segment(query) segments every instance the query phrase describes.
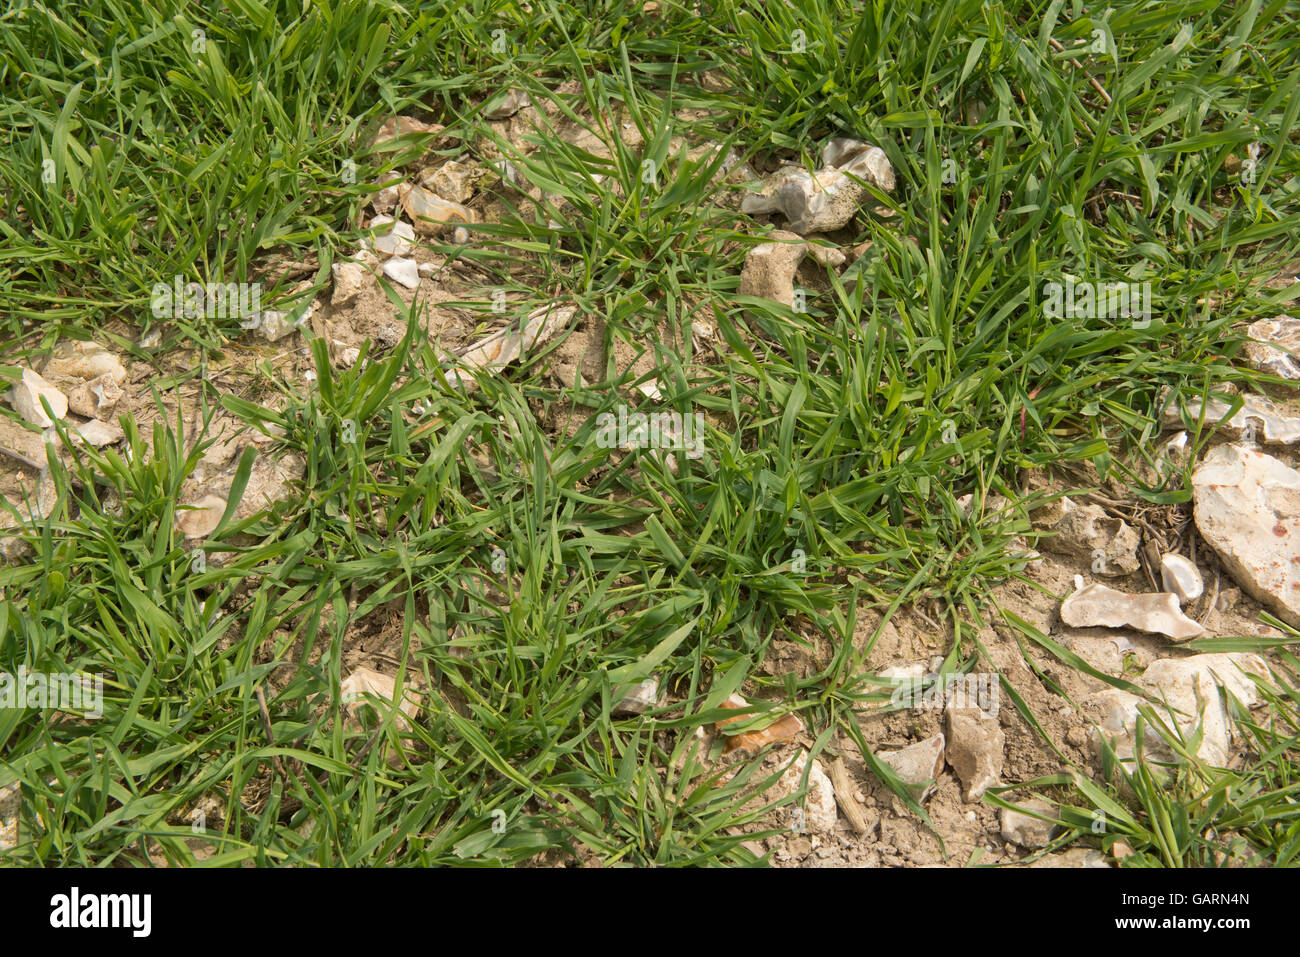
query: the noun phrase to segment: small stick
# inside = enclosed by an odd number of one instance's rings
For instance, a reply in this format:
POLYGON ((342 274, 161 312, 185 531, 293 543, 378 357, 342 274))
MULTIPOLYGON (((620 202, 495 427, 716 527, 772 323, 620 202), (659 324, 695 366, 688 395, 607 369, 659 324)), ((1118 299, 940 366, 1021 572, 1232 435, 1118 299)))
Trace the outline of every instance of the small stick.
MULTIPOLYGON (((260 685, 254 689, 269 746, 275 747, 275 741, 272 726, 264 693, 260 685)), ((287 777, 281 761, 278 755, 273 755, 272 759, 273 765, 277 773, 283 778, 287 777)))
POLYGON ((857 834, 866 834, 870 829, 862 810, 854 799, 852 782, 841 758, 837 758, 831 765, 829 775, 836 800, 847 821, 857 834))
POLYGON ((1198 621, 1203 626, 1215 609, 1220 586, 1220 574, 1219 569, 1216 564, 1214 586, 1210 601, 1205 612, 1198 621))
MULTIPOLYGON (((1112 103, 1112 98, 1093 76, 1089 74, 1088 77, 1089 82, 1093 87, 1105 100, 1108 106, 1112 103)), ((1049 38, 1049 44, 1058 52, 1063 52, 1065 47, 1053 38, 1049 38)), ((1085 70, 1078 60, 1071 58, 1069 62, 1075 67, 1081 71, 1085 70)))

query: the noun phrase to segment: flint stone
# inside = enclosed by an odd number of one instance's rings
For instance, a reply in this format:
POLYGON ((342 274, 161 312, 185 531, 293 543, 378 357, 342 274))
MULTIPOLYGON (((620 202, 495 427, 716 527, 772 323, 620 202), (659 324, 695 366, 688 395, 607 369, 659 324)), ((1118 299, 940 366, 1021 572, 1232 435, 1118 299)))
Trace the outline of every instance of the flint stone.
POLYGON ((420 282, 418 267, 414 260, 400 257, 395 257, 386 262, 383 267, 384 275, 409 289, 417 289, 420 282))
POLYGON ((1300 626, 1300 473, 1265 453, 1239 445, 1221 445, 1210 452, 1192 474, 1194 517, 1198 531, 1216 552, 1237 584, 1271 611, 1294 626, 1300 626))
POLYGON ((1062 622, 1071 627, 1106 627, 1115 628, 1132 627, 1146 632, 1162 634, 1176 641, 1188 640, 1202 635, 1205 629, 1181 612, 1177 595, 1170 593, 1131 595, 1095 582, 1075 592, 1064 600, 1060 609, 1062 622))
POLYGON ((422 183, 443 199, 460 204, 466 203, 473 197, 475 189, 474 183, 477 171, 474 167, 454 161, 448 161, 435 170, 427 172, 421 179, 422 183))
POLYGON ((1005 735, 997 718, 978 709, 968 708, 948 707, 946 716, 947 736, 946 759, 964 786, 963 799, 967 802, 978 802, 988 788, 998 785, 1004 762, 1005 735))
POLYGON ((1136 553, 1140 545, 1140 535, 1121 519, 1109 517, 1100 506, 1093 504, 1076 505, 1069 498, 1061 498, 1062 517, 1055 527, 1057 534, 1040 540, 1043 549, 1073 556, 1089 561, 1091 570, 1096 574, 1117 577, 1130 575, 1141 567, 1136 553))
POLYGON ((21 377, 15 384, 8 397, 11 405, 23 419, 39 428, 49 428, 54 421, 47 415, 41 402, 42 396, 46 400, 55 419, 64 419, 68 410, 68 400, 61 391, 49 383, 39 374, 29 369, 23 369, 21 377))
POLYGON ((612 714, 616 716, 629 715, 639 715, 655 707, 658 691, 657 679, 651 678, 627 688, 620 689, 622 696, 613 707, 612 714))
POLYGON ((374 250, 386 256, 405 256, 412 250, 415 237, 415 230, 409 223, 395 221, 391 216, 382 215, 373 217, 369 225, 372 229, 392 224, 392 229, 387 233, 376 234, 373 243, 374 250))
POLYGON ((1171 401, 1166 394, 1161 414, 1162 423, 1168 427, 1183 428, 1184 420, 1178 410, 1180 405, 1185 411, 1188 423, 1193 424, 1199 420, 1204 405, 1205 424, 1223 429, 1236 438, 1250 441, 1252 434, 1258 442, 1289 445, 1300 442, 1300 417, 1289 416, 1283 407, 1264 397, 1245 394, 1242 407, 1229 418, 1230 404, 1218 398, 1210 398, 1205 404, 1198 398, 1189 398, 1171 401))
MULTIPOLYGON (((1200 654, 1182 659, 1160 659, 1153 663, 1135 683, 1162 703, 1151 708, 1167 724, 1175 724, 1185 739, 1200 725, 1203 736, 1196 757, 1219 768, 1228 763, 1233 739, 1230 721, 1217 686, 1222 686, 1248 709, 1261 701, 1250 675, 1268 679, 1267 665, 1259 655, 1245 653, 1200 654)), ((1119 760, 1132 763, 1135 753, 1135 733, 1139 707, 1148 704, 1143 698, 1119 689, 1108 689, 1089 696, 1080 703, 1087 710, 1102 716, 1093 738, 1093 749, 1100 754, 1103 735, 1110 742, 1119 760)), ((1146 755, 1156 761, 1170 763, 1179 760, 1156 728, 1147 723, 1144 731, 1146 755)))
POLYGON ((127 379, 127 372, 118 357, 97 343, 80 341, 72 344, 70 348, 62 348, 48 360, 42 371, 44 376, 70 379, 91 380, 108 374, 119 387, 127 379))
POLYGON ((919 802, 925 801, 937 788, 936 781, 943 768, 945 748, 945 736, 941 733, 895 752, 881 752, 876 754, 877 758, 891 767, 919 802))
MULTIPOLYGON (((809 775, 805 802, 803 806, 805 822, 808 830, 817 833, 826 833, 833 830, 838 820, 838 811, 832 782, 818 761, 814 760, 809 775)), ((778 792, 789 794, 797 791, 804 771, 808 764, 808 755, 802 751, 778 781, 778 792)))
POLYGON ((1204 589, 1203 579, 1198 569, 1189 559, 1174 553, 1162 555, 1161 562, 1162 585, 1165 591, 1175 593, 1183 605, 1201 596, 1204 589))
POLYGON ((500 94, 489 103, 483 115, 485 119, 493 121, 506 119, 517 113, 530 102, 528 95, 523 91, 516 89, 512 89, 504 94, 500 94))
POLYGON ((400 203, 412 221, 417 232, 424 235, 437 235, 450 232, 462 224, 475 222, 473 211, 457 202, 451 202, 420 186, 408 186, 400 190, 400 203))
POLYGON ((739 291, 741 295, 761 297, 789 306, 793 305, 794 291, 794 281, 798 267, 808 251, 808 246, 794 234, 786 231, 775 231, 770 235, 774 241, 755 246, 748 253, 741 276, 739 291))
POLYGON ((815 173, 794 166, 779 170, 764 180, 759 190, 746 196, 741 205, 742 211, 750 214, 779 212, 787 218, 790 231, 801 234, 830 231, 844 227, 855 216, 868 192, 859 180, 887 192, 895 187, 895 177, 883 150, 862 141, 838 138, 828 142, 823 154, 824 167, 815 173))
MULTIPOLYGON (((1057 824, 1042 820, 1029 814, 1002 808, 1000 812, 1000 832, 1004 840, 1024 848, 1039 848, 1049 844, 1057 828, 1057 824)), ((1045 801, 1036 798, 1020 803, 1022 807, 1048 816, 1055 815, 1055 809, 1045 801)))
POLYGON ((331 267, 334 283, 334 287, 330 305, 339 306, 352 302, 357 296, 373 279, 372 267, 374 263, 369 256, 352 260, 344 260, 333 263, 331 267))
POLYGON ((1247 331, 1249 338, 1245 345, 1245 357, 1250 367, 1293 381, 1300 380, 1300 361, 1296 358, 1300 350, 1300 320, 1283 315, 1272 319, 1261 319, 1252 324, 1247 331))
POLYGON ((109 417, 124 393, 111 374, 104 374, 78 386, 68 393, 68 408, 75 413, 91 418, 105 419, 109 417))

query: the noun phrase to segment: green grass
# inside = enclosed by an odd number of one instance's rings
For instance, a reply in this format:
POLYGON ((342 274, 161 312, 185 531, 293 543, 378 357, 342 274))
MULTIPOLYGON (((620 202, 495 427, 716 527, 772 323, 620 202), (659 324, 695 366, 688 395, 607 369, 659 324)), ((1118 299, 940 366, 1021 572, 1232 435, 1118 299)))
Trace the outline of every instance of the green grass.
MULTIPOLYGON (((1018 470, 1080 460, 1124 476, 1160 433, 1151 416, 1159 390, 1257 379, 1233 365, 1243 321, 1280 313, 1300 290, 1263 290, 1297 236, 1297 21, 1286 4, 1115 4, 1103 23, 1066 4, 897 3, 665 4, 662 17, 627 2, 445 4, 233 2, 217 13, 165 1, 141 9, 100 0, 74 9, 23 4, 0 17, 1 319, 9 367, 118 318, 147 330, 153 282, 257 280, 269 253, 328 264, 357 245, 356 214, 370 187, 425 148, 418 136, 371 151, 366 133, 394 113, 417 113, 468 145, 490 133, 474 104, 515 84, 587 123, 612 149, 608 160, 565 145, 544 128, 526 157, 495 144, 550 199, 535 213, 486 227, 461 254, 489 271, 521 316, 557 295, 605 318, 610 339, 652 342, 664 407, 710 414, 705 457, 673 473, 646 455, 617 464, 587 424, 569 439, 542 431, 533 410, 566 399, 588 412, 614 411, 630 379, 553 392, 542 386, 546 355, 463 396, 445 386, 438 358, 412 327, 401 348, 338 374, 316 339, 317 388, 289 391, 281 412, 209 392, 207 401, 269 428, 308 461, 304 487, 273 513, 222 527, 204 548, 231 556, 200 571, 172 528, 179 488, 195 462, 177 425, 130 437, 132 456, 84 454, 73 476, 56 473, 61 504, 30 536, 36 559, 1 570, 0 667, 111 674, 102 722, 51 726, 34 713, 0 712, 0 785, 21 780, 31 842, 14 853, 18 863, 145 863, 148 850, 188 863, 186 810, 205 793, 224 803, 215 861, 296 864, 513 863, 549 849, 630 864, 753 863, 729 828, 759 816, 743 799, 765 780, 751 761, 730 781, 687 752, 693 729, 716 721, 725 695, 752 678, 756 707, 798 711, 823 747, 837 728, 866 748, 853 709, 886 698, 851 642, 859 605, 932 599, 955 630, 945 669, 973 667, 988 586, 1019 571, 1008 544, 1028 527, 1015 513, 965 516, 956 497, 1014 496, 1018 470), (900 184, 838 241, 874 243, 849 285, 830 274, 801 314, 736 291, 753 229, 716 173, 728 149, 754 162, 787 157, 811 164, 832 135, 865 137, 886 150, 900 184), (368 751, 344 734, 338 695, 344 634, 388 619, 400 623, 402 680, 425 690, 425 711, 403 741, 388 718, 368 751), (1154 322, 1045 318, 1042 287, 1063 277, 1153 283, 1154 322), (791 639, 797 624, 830 640, 837 653, 821 673, 778 681, 757 672, 773 639, 791 639), (611 718, 614 688, 654 672, 680 705, 638 720, 611 718), (718 320, 717 357, 695 354, 689 321, 706 306, 718 320), (1254 141, 1262 157, 1253 184, 1232 171, 1254 141), (621 107, 645 146, 627 148, 613 118, 621 107), (255 689, 264 690, 273 740, 268 740, 255 689), (1111 52, 1090 52, 1098 29, 1111 52)), ((1238 783, 1216 775, 1180 795, 1223 795, 1211 819, 1282 863, 1295 849, 1241 816, 1292 801, 1296 741, 1275 728, 1256 740, 1263 760, 1238 783)), ((217 350, 240 333, 237 320, 165 321, 163 341, 217 350)), ((1134 823, 1144 861, 1205 861, 1162 848, 1134 823)), ((1156 505, 1188 501, 1184 480, 1136 492, 1156 505)))

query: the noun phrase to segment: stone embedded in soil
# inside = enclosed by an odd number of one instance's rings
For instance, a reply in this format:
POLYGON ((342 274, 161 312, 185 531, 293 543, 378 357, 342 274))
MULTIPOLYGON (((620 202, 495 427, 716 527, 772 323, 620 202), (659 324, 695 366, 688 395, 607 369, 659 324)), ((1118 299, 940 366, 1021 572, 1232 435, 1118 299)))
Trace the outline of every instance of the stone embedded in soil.
MULTIPOLYGON (((1000 833, 1004 840, 1021 847, 1030 849, 1043 847, 1050 843, 1058 825, 1018 811, 1002 808, 1000 812, 1000 833)), ((1018 806, 1049 816, 1055 813, 1053 806, 1040 799, 1035 798, 1023 802, 1018 806)))
MULTIPOLYGON (((34 549, 26 539, 15 536, 6 536, 0 535, 0 559, 9 564, 24 564, 29 562, 34 554, 34 549)), ((21 506, 14 504, 16 508, 22 513, 21 506)))
POLYGON ((1300 625, 1300 474, 1273 457, 1253 449, 1236 445, 1222 445, 1210 451, 1192 475, 1195 526, 1203 538, 1210 544, 1238 585, 1270 610, 1293 625, 1300 625))
POLYGON ((987 789, 999 783, 1004 761, 1005 736, 997 717, 975 708, 956 708, 949 706, 946 713, 947 740, 946 759, 964 785, 963 799, 967 802, 978 802, 987 789))
MULTIPOLYGON (((1265 442, 1271 444, 1294 444, 1300 441, 1300 417, 1289 416, 1283 407, 1264 397, 1248 394, 1243 397, 1243 406, 1228 419, 1229 403, 1217 398, 1210 398, 1205 404, 1205 424, 1223 429, 1235 438, 1265 442)), ((1188 422, 1195 424, 1201 415, 1203 402, 1198 398, 1171 397, 1167 390, 1162 397, 1161 421, 1168 427, 1182 428, 1185 421, 1178 411, 1180 404, 1185 411, 1188 422)))
POLYGON ((90 445, 97 448, 112 444, 124 438, 124 433, 121 427, 114 423, 92 419, 86 422, 75 425, 74 432, 90 445))
POLYGON ((400 202, 418 233, 425 235, 438 235, 451 232, 462 224, 472 224, 475 220, 473 211, 458 203, 449 201, 418 185, 407 185, 400 190, 400 202))
POLYGON ((331 265, 334 286, 331 299, 332 306, 342 306, 352 302, 374 279, 373 267, 378 263, 373 257, 363 254, 354 259, 337 261, 331 265))
MULTIPOLYGON (((1268 679, 1267 665, 1259 655, 1244 653, 1198 654, 1187 658, 1155 660, 1135 683, 1160 703, 1150 706, 1166 725, 1176 725, 1185 740, 1200 726, 1202 736, 1196 757, 1209 764, 1221 767, 1229 762, 1233 736, 1227 712, 1217 688, 1222 685, 1246 708, 1254 707, 1260 700, 1249 674, 1268 679)), ((1140 707, 1151 704, 1140 697, 1119 689, 1108 689, 1089 696, 1080 703, 1087 713, 1100 716, 1093 740, 1094 750, 1100 754, 1103 737, 1109 741, 1120 762, 1131 762, 1135 755, 1135 731, 1140 707)), ((1170 763, 1178 760, 1158 729, 1147 722, 1144 733, 1146 756, 1159 762, 1170 763)))
POLYGON ((1168 463, 1180 470, 1187 460, 1189 434, 1184 430, 1180 430, 1168 440, 1158 447, 1156 457, 1158 462, 1168 463))
POLYGON ((936 674, 944 661, 943 656, 933 656, 927 660, 915 660, 896 663, 881 669, 878 673, 879 678, 896 682, 915 681, 923 678, 930 674, 936 674))
POLYGON ((41 402, 42 396, 48 404, 55 419, 64 419, 68 410, 68 400, 60 390, 48 382, 39 374, 29 369, 23 369, 20 378, 8 394, 9 403, 24 420, 43 429, 51 427, 54 420, 47 415, 41 402))
POLYGON ((809 242, 807 246, 808 255, 822 266, 833 269, 843 265, 846 261, 846 256, 838 247, 809 242))
POLYGON ((473 197, 477 180, 482 174, 482 169, 452 160, 445 163, 436 169, 427 171, 421 177, 421 183, 445 200, 459 204, 465 204, 473 197))
POLYGON ((1162 587, 1167 591, 1176 594, 1183 605, 1201 596, 1204 590, 1203 579, 1195 564, 1185 557, 1174 553, 1162 555, 1161 562, 1162 587))
POLYGON ((345 369, 351 369, 360 359, 360 348, 348 345, 338 340, 332 340, 331 345, 331 352, 334 357, 336 364, 345 369))
POLYGON ((1062 516, 1053 528, 1057 534, 1040 538, 1040 545, 1045 550, 1077 557, 1086 561, 1094 574, 1119 577, 1131 574, 1141 568, 1137 553, 1140 543, 1140 535, 1121 519, 1109 517, 1101 507, 1092 503, 1077 505, 1067 498, 1061 498, 1062 516))
POLYGON ((854 179, 861 180, 887 192, 894 188, 895 182, 893 171, 883 151, 862 141, 838 138, 828 142, 823 155, 823 168, 813 174, 800 167, 788 167, 778 171, 764 180, 758 191, 745 196, 741 206, 743 212, 751 214, 779 212, 787 218, 789 230, 797 233, 827 232, 842 228, 854 218, 867 194, 866 188, 854 179))
POLYGON ((1059 494, 1060 490, 1050 475, 1044 469, 1025 469, 1021 476, 1020 484, 1021 502, 1028 511, 1035 528, 1051 528, 1058 524, 1064 516, 1067 508, 1064 502, 1065 496, 1059 494))
POLYGON ((941 733, 895 752, 877 752, 875 756, 881 761, 891 767, 911 792, 918 802, 924 802, 937 788, 936 781, 944 766, 945 736, 941 733))
POLYGON ((808 244, 792 233, 778 230, 770 234, 773 241, 754 246, 747 255, 741 276, 739 291, 741 295, 762 297, 791 307, 794 299, 794 281, 799 265, 808 251, 808 244))
POLYGON ((70 390, 67 395, 69 409, 76 414, 92 418, 107 419, 125 394, 111 374, 103 374, 70 390))
MULTIPOLYGON (((363 730, 360 716, 363 708, 374 709, 384 721, 392 710, 396 691, 396 679, 367 667, 356 667, 340 684, 340 701, 346 711, 345 728, 355 733, 363 730)), ((404 686, 402 697, 397 706, 397 713, 393 719, 393 726, 399 734, 410 732, 411 726, 410 721, 418 717, 420 710, 417 695, 408 679, 404 686)), ((401 766, 402 756, 395 750, 388 753, 387 762, 390 766, 401 766)))
MULTIPOLYGON (((809 771, 806 799, 802 806, 803 822, 808 830, 815 833, 826 833, 833 831, 838 820, 838 814, 833 784, 818 761, 814 760, 809 771)), ((803 773, 808 766, 808 756, 806 752, 801 752, 778 781, 777 787, 778 793, 790 794, 798 790, 803 773)))
POLYGON ((1287 315, 1269 319, 1259 319, 1246 330, 1249 337, 1245 345, 1244 354, 1249 365, 1258 370, 1290 380, 1300 380, 1300 362, 1295 355, 1300 352, 1300 321, 1287 315))
MULTIPOLYGON (((741 732, 727 737, 723 752, 727 754, 740 750, 754 752, 769 744, 775 743, 793 738, 804 730, 803 722, 794 713, 787 713, 772 723, 761 729, 741 732)), ((744 709, 750 706, 746 700, 738 694, 733 693, 718 706, 724 709, 744 709)), ((723 726, 728 724, 753 720, 757 715, 743 715, 736 718, 728 718, 716 723, 715 732, 720 733, 723 726)))
POLYGON ((175 526, 187 539, 200 538, 210 534, 216 529, 227 506, 227 501, 216 495, 208 495, 193 504, 193 508, 177 508, 175 526))
MULTIPOLYGON (((1008 502, 1006 498, 993 492, 983 499, 978 514, 985 516, 993 516, 998 515, 1007 509, 1008 502)), ((970 517, 975 506, 975 497, 973 493, 967 493, 957 498, 957 503, 965 516, 970 517)))
POLYGON ((17 506, 17 512, 26 519, 35 522, 48 518, 52 513, 57 503, 58 492, 50 470, 47 465, 38 475, 36 485, 34 490, 24 486, 24 499, 17 506))
POLYGON ((613 716, 640 715, 655 707, 658 691, 658 679, 650 678, 626 688, 618 689, 621 696, 612 709, 613 716))
MULTIPOLYGON (((741 161, 740 154, 733 149, 729 149, 710 181, 715 186, 721 183, 744 184, 758 179, 757 175, 749 164, 741 161)), ((717 144, 695 148, 687 156, 692 161, 710 162, 721 147, 717 144)))
POLYGON ((1186 617, 1181 611, 1177 595, 1170 593, 1159 593, 1135 595, 1118 591, 1102 584, 1094 583, 1078 590, 1066 598, 1060 608, 1060 619, 1068 626, 1078 628, 1089 627, 1132 628, 1151 633, 1162 634, 1176 641, 1185 641, 1204 634, 1204 629, 1196 622, 1186 617))
MULTIPOLYGON (((289 500, 294 493, 294 483, 301 480, 306 470, 306 459, 296 452, 287 452, 273 456, 265 453, 257 455, 249 475, 247 484, 233 517, 238 521, 248 518, 259 512, 270 509, 277 503, 289 500)), ((238 459, 219 479, 214 479, 213 483, 220 482, 222 487, 228 488, 238 464, 238 459)))
MULTIPOLYGON (((255 457, 245 487, 232 516, 232 521, 242 521, 291 498, 295 492, 295 485, 305 474, 307 460, 298 452, 284 452, 273 456, 264 452, 255 457)), ((263 441, 272 441, 261 435, 244 440, 237 436, 212 444, 183 488, 181 502, 188 504, 206 497, 220 501, 223 512, 237 473, 241 451, 250 444, 255 448, 263 441)), ((210 520, 213 528, 221 513, 219 510, 210 520)))
POLYGON ((309 320, 312 312, 312 305, 308 304, 305 309, 296 309, 290 313, 276 310, 263 310, 257 315, 255 327, 260 335, 268 342, 278 342, 299 329, 309 320))
POLYGON ((1091 666, 1104 674, 1118 675, 1123 669, 1123 649, 1132 647, 1125 633, 1120 632, 1118 636, 1098 638, 1085 631, 1058 637, 1061 644, 1091 666))
POLYGON ((379 182, 375 182, 376 192, 371 196, 370 205, 376 214, 387 214, 392 212, 398 203, 398 184, 382 186, 379 182))
POLYGON ((383 268, 384 275, 396 282, 409 289, 419 288, 420 280, 417 263, 413 260, 400 257, 395 257, 384 263, 383 268))
MULTIPOLYGON (((459 362, 471 369, 494 371, 524 357, 528 351, 551 338, 562 329, 566 328, 577 312, 577 306, 553 304, 537 309, 524 320, 521 328, 515 329, 512 324, 458 354, 459 362)), ((448 381, 468 389, 476 385, 470 373, 452 369, 447 374, 448 381)))
MULTIPOLYGON (((27 428, 12 416, 0 415, 0 445, 22 457, 31 463, 30 467, 37 470, 43 468, 47 463, 46 442, 49 441, 57 452, 62 447, 62 442, 57 433, 52 430, 37 432, 27 428)), ((3 524, 3 518, 0 514, 0 524, 3 524)))
MULTIPOLYGON (((366 705, 382 707, 386 704, 391 708, 396 692, 396 679, 367 667, 357 667, 340 683, 340 703, 351 713, 355 714, 359 708, 366 705)), ((404 689, 403 699, 397 707, 401 714, 413 719, 419 715, 420 707, 408 681, 404 689)), ((409 724, 399 715, 394 722, 399 729, 409 729, 409 724)))
POLYGON ((127 371, 117 356, 95 342, 78 341, 61 347, 45 364, 41 374, 49 378, 75 379, 88 381, 107 375, 119 386, 127 379, 127 371))
POLYGON ((442 125, 434 123, 426 123, 413 117, 403 115, 388 119, 380 126, 369 143, 373 147, 409 134, 436 133, 443 131, 442 125))
POLYGON ((502 94, 499 94, 486 105, 483 115, 485 119, 495 121, 507 119, 529 104, 530 100, 526 92, 516 89, 512 89, 502 94))
POLYGON ((371 229, 392 225, 392 229, 385 233, 376 233, 373 242, 373 247, 379 253, 385 256, 406 256, 412 251, 416 233, 414 228, 406 222, 396 221, 388 215, 380 215, 372 218, 369 225, 371 229))

